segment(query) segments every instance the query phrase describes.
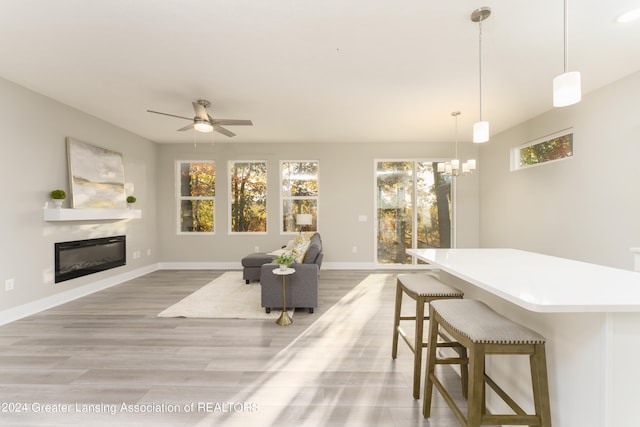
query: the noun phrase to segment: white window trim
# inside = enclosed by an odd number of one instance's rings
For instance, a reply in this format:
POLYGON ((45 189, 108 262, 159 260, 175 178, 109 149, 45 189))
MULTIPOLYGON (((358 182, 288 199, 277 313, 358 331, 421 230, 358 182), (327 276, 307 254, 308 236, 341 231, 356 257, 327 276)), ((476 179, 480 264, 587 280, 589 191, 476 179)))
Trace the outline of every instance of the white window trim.
POLYGON ((282 191, 283 171, 283 163, 316 163, 318 170, 317 176, 318 192, 318 196, 288 197, 292 200, 316 200, 316 230, 320 230, 320 160, 280 160, 279 165, 279 180, 278 184, 279 188, 279 227, 280 235, 294 235, 298 234, 298 231, 286 232, 283 228, 283 214, 284 216, 283 204, 285 198, 282 191))
MULTIPOLYGON (((203 196, 195 196, 183 197, 180 193, 180 182, 181 164, 186 163, 210 163, 214 165, 214 169, 217 175, 216 162, 213 160, 176 160, 174 172, 174 186, 175 200, 174 204, 176 209, 175 213, 177 232, 176 230, 177 235, 186 236, 191 236, 206 235, 210 236, 216 234, 217 227, 216 220, 217 217, 216 212, 217 207, 216 200, 216 196, 207 197, 203 196), (212 200, 214 209, 213 214, 213 227, 214 231, 210 232, 194 232, 182 231, 180 222, 181 206, 181 200, 212 200)), ((216 177, 216 187, 218 182, 216 177)), ((215 191, 217 194, 217 189, 215 191)))
MULTIPOLYGON (((373 174, 373 201, 372 222, 373 230, 372 234, 373 246, 372 254, 375 268, 382 269, 415 269, 416 267, 425 268, 429 268, 418 263, 417 257, 412 257, 412 264, 391 264, 379 263, 377 251, 378 247, 378 229, 379 227, 377 213, 378 215, 378 193, 377 180, 378 176, 377 171, 378 163, 383 162, 414 162, 412 163, 423 162, 434 163, 450 161, 452 158, 432 157, 426 158, 375 158, 373 161, 372 176, 373 174)), ((451 230, 455 229, 457 220, 453 214, 451 214, 451 230)), ((417 236, 417 222, 413 221, 412 230, 413 236, 417 236)), ((455 181, 452 180, 452 204, 456 202, 453 193, 455 190, 455 181)), ((414 184, 414 196, 417 190, 414 184)), ((415 184, 416 177, 414 174, 413 179, 415 184)))
POLYGON ((574 147, 572 143, 572 156, 547 161, 531 165, 520 165, 520 154, 521 150, 529 147, 535 145, 570 134, 574 133, 573 128, 567 128, 526 143, 512 148, 510 154, 510 172, 524 170, 571 159, 574 157, 574 147))
POLYGON ((227 206, 228 223, 227 230, 229 235, 268 235, 268 207, 269 203, 268 198, 269 190, 269 170, 268 161, 264 160, 227 160, 227 185, 228 207, 227 206), (265 207, 267 214, 265 231, 263 232, 258 231, 236 232, 232 230, 232 209, 233 199, 232 190, 231 167, 233 163, 264 163, 266 166, 266 186, 267 190, 265 207))

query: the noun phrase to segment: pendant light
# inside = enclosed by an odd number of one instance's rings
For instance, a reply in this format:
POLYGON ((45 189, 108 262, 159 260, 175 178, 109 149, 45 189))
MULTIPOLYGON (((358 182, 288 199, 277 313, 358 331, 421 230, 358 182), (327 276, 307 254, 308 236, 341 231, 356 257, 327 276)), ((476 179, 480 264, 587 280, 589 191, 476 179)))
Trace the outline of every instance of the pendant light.
POLYGON ((581 100, 581 79, 580 72, 575 71, 571 72, 568 71, 568 0, 564 0, 564 73, 554 78, 553 83, 553 103, 554 107, 562 107, 574 104, 581 100))
POLYGON ((437 164, 437 171, 449 175, 456 177, 460 175, 468 175, 476 170, 476 159, 470 159, 461 165, 458 156, 458 116, 462 113, 459 111, 455 111, 450 114, 455 118, 455 145, 454 158, 449 162, 437 164))
POLYGON ((475 123, 473 127, 473 143, 481 143, 489 141, 489 125, 488 121, 483 121, 482 118, 482 22, 488 18, 491 14, 491 9, 488 7, 482 7, 472 12, 471 17, 471 21, 479 24, 479 121, 475 123))

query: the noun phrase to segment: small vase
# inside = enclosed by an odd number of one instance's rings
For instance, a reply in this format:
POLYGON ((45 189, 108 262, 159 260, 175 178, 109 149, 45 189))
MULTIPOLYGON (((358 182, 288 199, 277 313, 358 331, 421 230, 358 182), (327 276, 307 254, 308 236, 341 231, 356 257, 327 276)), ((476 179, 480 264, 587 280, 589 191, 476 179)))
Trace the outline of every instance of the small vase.
POLYGON ((286 271, 288 267, 288 265, 284 264, 280 264, 280 270, 282 271, 286 271))
POLYGON ((62 206, 63 199, 51 199, 53 200, 54 208, 56 208, 60 209, 62 206))

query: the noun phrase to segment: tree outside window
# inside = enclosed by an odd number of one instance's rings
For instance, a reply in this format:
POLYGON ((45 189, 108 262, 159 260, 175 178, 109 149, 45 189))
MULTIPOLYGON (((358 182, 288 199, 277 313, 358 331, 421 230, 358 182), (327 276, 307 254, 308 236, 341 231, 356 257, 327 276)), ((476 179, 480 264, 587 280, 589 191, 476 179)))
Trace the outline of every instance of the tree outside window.
POLYGON ((248 232, 263 233, 267 231, 267 163, 263 161, 229 161, 230 187, 230 198, 231 202, 230 211, 230 232, 235 233, 244 233, 248 232))
POLYGON ((177 161, 178 197, 179 201, 178 212, 178 232, 183 233, 212 233, 216 230, 214 226, 215 198, 215 161, 177 161))
POLYGON ((299 231, 300 227, 296 223, 296 214, 312 214, 312 225, 304 225, 305 231, 317 231, 317 221, 319 190, 319 161, 283 161, 281 164, 281 198, 282 214, 281 231, 285 233, 299 231))
POLYGON ((450 181, 442 174, 437 172, 436 163, 427 161, 380 161, 376 162, 377 212, 377 263, 382 264, 410 264, 414 262, 413 258, 405 253, 408 248, 450 247, 451 224, 450 219, 450 181))
POLYGON ((512 149, 512 161, 511 170, 517 170, 569 158, 573 156, 573 134, 571 129, 516 147, 512 149))

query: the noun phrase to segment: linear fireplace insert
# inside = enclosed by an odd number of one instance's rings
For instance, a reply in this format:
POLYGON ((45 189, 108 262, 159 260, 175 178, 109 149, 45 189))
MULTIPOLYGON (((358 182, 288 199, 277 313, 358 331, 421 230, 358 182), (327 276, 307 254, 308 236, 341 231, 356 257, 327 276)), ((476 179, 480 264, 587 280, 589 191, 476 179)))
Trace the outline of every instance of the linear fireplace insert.
POLYGON ((55 283, 64 281, 124 265, 126 264, 126 235, 111 237, 63 242, 55 243, 55 283))

